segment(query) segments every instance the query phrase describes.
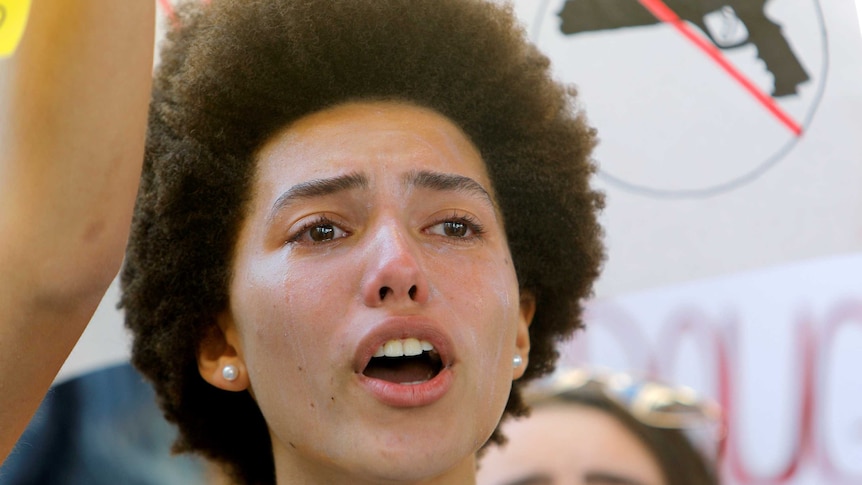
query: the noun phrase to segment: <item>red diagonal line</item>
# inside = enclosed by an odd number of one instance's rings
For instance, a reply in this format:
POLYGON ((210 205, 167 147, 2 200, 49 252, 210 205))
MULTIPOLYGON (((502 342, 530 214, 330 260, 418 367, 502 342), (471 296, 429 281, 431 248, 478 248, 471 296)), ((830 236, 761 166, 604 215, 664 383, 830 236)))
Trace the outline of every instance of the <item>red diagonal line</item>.
POLYGON ((158 2, 163 9, 170 20, 175 28, 178 23, 178 19, 170 0, 158 0, 158 2))
POLYGON ((661 0, 637 0, 658 19, 663 22, 671 25, 680 33, 705 53, 739 83, 783 124, 797 136, 802 135, 802 127, 797 123, 776 103, 772 97, 763 92, 753 83, 731 64, 713 44, 695 32, 670 8, 661 0))
MULTIPOLYGON (((175 28, 178 27, 180 22, 175 10, 170 0, 158 0, 159 5, 164 9, 166 14, 172 23, 175 28)), ((209 5, 211 0, 201 0, 202 4, 209 5)))

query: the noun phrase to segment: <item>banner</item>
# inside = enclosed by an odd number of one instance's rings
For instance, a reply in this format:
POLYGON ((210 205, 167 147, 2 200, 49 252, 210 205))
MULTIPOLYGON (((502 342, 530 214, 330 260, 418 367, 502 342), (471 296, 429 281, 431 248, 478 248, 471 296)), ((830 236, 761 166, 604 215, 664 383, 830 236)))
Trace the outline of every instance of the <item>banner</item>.
POLYGON ((601 142, 594 154, 600 169, 597 183, 608 195, 603 222, 606 228, 609 258, 597 291, 602 296, 862 249, 862 196, 856 186, 862 178, 862 115, 862 38, 853 0, 730 0, 724 1, 664 0, 516 0, 515 7, 533 41, 550 57, 558 78, 577 87, 580 105, 598 131, 601 142))
POLYGON ((862 177, 862 35, 853 0, 522 0, 514 5, 531 38, 551 59, 558 78, 577 87, 579 104, 599 133, 597 184, 608 196, 604 218, 609 258, 587 317, 587 329, 570 342, 563 364, 590 363, 644 374, 691 387, 721 402, 727 414, 728 432, 720 467, 727 484, 862 484, 862 379, 856 369, 862 368, 862 203, 859 188, 862 177))
POLYGON ((862 252, 790 264, 593 301, 587 312, 587 330, 577 335, 564 349, 560 364, 574 366, 586 364, 630 371, 693 388, 720 403, 726 414, 727 434, 721 461, 724 483, 729 485, 780 484, 862 484, 862 327, 862 252))

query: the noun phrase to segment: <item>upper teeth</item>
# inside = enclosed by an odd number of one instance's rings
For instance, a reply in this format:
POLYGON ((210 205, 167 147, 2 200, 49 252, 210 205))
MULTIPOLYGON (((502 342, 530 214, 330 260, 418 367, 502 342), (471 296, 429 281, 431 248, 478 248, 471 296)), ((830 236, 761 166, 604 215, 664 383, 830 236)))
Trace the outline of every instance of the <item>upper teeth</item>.
POLYGON ((430 342, 413 338, 405 339, 393 339, 386 342, 379 347, 373 357, 391 357, 414 356, 419 355, 424 351, 429 351, 434 350, 434 346, 430 342))

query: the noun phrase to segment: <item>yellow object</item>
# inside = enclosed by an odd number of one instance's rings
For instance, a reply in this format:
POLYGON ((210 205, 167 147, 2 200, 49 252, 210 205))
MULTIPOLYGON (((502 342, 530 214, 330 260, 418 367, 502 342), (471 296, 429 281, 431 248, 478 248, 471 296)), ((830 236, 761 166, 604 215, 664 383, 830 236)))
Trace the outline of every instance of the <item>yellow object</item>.
POLYGON ((0 58, 11 56, 15 51, 25 30, 30 8, 31 0, 0 0, 0 58))

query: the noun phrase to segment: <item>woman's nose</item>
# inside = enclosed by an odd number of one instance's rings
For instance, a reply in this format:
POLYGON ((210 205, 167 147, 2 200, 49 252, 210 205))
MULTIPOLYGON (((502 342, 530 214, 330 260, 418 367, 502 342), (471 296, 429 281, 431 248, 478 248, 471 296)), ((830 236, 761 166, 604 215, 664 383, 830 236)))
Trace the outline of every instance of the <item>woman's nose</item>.
POLYGON ((366 250, 367 265, 362 284, 363 299, 366 305, 373 307, 402 302, 424 303, 428 299, 429 287, 424 270, 420 262, 420 248, 410 235, 396 227, 386 226, 377 231, 366 250))

